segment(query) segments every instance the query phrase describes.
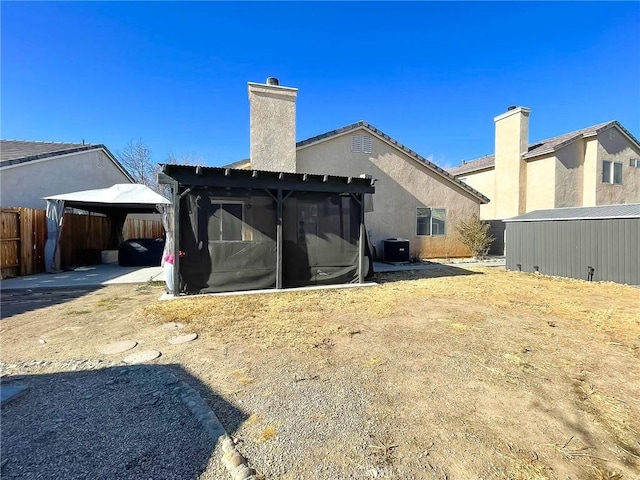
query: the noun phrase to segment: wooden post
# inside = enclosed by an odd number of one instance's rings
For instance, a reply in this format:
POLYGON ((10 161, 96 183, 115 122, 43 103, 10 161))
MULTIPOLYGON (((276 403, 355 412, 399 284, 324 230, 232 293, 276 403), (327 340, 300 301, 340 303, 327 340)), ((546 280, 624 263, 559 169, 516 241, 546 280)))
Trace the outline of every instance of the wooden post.
POLYGON ((173 197, 173 215, 174 247, 173 288, 173 295, 177 297, 180 293, 180 277, 179 273, 180 259, 179 255, 180 251, 180 233, 179 229, 180 225, 179 219, 180 215, 180 203, 181 197, 178 190, 178 182, 174 182, 171 186, 173 197))
POLYGON ((364 194, 358 194, 359 201, 360 213, 359 240, 358 271, 359 279, 359 283, 364 283, 365 281, 366 272, 364 271, 365 265, 364 266, 365 250, 365 234, 365 209, 364 194))
POLYGON ((276 289, 282 289, 283 287, 282 272, 283 274, 282 255, 283 229, 283 194, 282 189, 277 189, 277 222, 276 255, 276 289))

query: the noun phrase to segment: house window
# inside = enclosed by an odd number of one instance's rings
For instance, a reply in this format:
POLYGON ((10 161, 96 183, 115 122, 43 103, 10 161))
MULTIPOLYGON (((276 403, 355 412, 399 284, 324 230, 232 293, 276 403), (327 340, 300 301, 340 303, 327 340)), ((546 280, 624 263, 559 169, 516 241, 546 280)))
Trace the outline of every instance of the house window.
POLYGON ((630 165, 631 167, 640 168, 640 158, 633 158, 635 159, 630 159, 630 165))
POLYGON ((618 184, 622 184, 622 163, 609 161, 603 161, 603 165, 602 178, 603 183, 618 184))
POLYGON ((417 235, 422 236, 432 236, 445 235, 446 213, 446 209, 436 208, 417 207, 417 235))
POLYGON ((244 206, 242 202, 232 202, 216 203, 212 202, 208 225, 208 236, 210 241, 239 241, 243 240, 244 210, 244 206))
POLYGON ((369 154, 373 153, 373 146, 372 137, 368 136, 360 135, 355 135, 351 137, 351 153, 360 153, 369 154))

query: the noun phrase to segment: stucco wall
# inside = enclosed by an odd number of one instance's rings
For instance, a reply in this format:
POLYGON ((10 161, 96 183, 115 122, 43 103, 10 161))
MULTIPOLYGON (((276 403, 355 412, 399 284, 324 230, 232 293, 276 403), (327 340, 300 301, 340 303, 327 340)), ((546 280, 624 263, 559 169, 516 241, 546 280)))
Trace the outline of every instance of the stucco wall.
POLYGON ((596 199, 597 205, 632 203, 640 203, 640 168, 630 166, 630 159, 640 157, 640 150, 636 147, 618 130, 614 127, 598 134, 598 153, 596 185, 596 199), (604 160, 622 163, 622 185, 602 183, 602 169, 604 160))
MULTIPOLYGON (((583 167, 585 151, 584 146, 584 141, 579 139, 561 149, 556 153, 555 160, 555 208, 572 207, 582 206, 583 192, 583 167)), ((528 205, 526 211, 532 211, 528 205)))
POLYGON ((596 198, 597 186, 601 179, 601 172, 598 171, 598 141, 596 137, 591 137, 593 138, 584 139, 584 152, 583 175, 583 197, 582 206, 596 206, 596 198))
POLYGON ((250 153, 252 168, 259 170, 290 172, 296 172, 296 148, 295 131, 297 89, 285 87, 249 83, 250 117, 250 153))
POLYGON ((0 195, 2 207, 24 207, 42 209, 46 209, 46 201, 40 197, 77 191, 109 187, 117 183, 131 183, 124 174, 107 156, 103 151, 99 150, 73 154, 43 161, 34 161, 0 169, 0 195))
POLYGON ((480 218, 484 220, 490 220, 497 219, 495 212, 495 203, 493 199, 495 195, 495 170, 493 169, 461 175, 459 177, 465 177, 467 184, 492 200, 487 204, 480 205, 480 218))
POLYGON ((314 145, 297 149, 297 169, 299 173, 310 173, 346 176, 358 176, 362 174, 369 174, 376 179, 376 192, 373 198, 374 212, 367 213, 365 220, 370 238, 378 253, 381 254, 381 241, 386 238, 396 237, 409 239, 412 253, 428 258, 451 256, 469 256, 469 251, 456 237, 454 225, 457 220, 472 213, 479 214, 479 202, 462 189, 441 178, 400 151, 363 129, 359 129, 314 145), (416 207, 446 208, 446 236, 416 236, 416 207), (351 154, 351 135, 367 135, 373 138, 373 154, 351 154))
POLYGON ((496 217, 501 219, 508 218, 524 213, 525 209, 526 197, 525 191, 520 187, 526 184, 526 165, 521 156, 523 152, 527 151, 528 140, 529 110, 519 107, 495 118, 495 164, 496 186, 494 198, 495 202, 494 208, 496 217))
POLYGON ((555 194, 555 167, 556 159, 553 155, 550 155, 527 162, 526 189, 526 199, 525 204, 527 212, 542 209, 554 208, 555 194))

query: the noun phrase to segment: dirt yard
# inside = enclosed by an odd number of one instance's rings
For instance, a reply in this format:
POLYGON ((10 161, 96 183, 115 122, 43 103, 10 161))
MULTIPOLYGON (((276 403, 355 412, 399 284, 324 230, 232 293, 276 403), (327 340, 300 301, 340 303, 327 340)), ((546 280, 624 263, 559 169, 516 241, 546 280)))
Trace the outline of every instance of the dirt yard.
POLYGON ((378 287, 157 301, 163 287, 151 285, 107 287, 52 305, 13 315, 0 321, 3 373, 52 371, 69 359, 122 359, 98 353, 99 346, 126 338, 140 342, 137 348, 163 351, 157 363, 178 364, 249 418, 238 426, 222 411, 216 411, 251 464, 264 478, 303 479, 355 478, 442 479, 640 479, 640 290, 632 287, 507 272, 499 268, 457 269, 445 269, 380 276, 378 287), (159 328, 166 322, 185 322, 179 333, 197 332, 200 338, 188 344, 171 346, 166 340, 177 333, 159 328), (52 362, 37 368, 33 360, 52 362))

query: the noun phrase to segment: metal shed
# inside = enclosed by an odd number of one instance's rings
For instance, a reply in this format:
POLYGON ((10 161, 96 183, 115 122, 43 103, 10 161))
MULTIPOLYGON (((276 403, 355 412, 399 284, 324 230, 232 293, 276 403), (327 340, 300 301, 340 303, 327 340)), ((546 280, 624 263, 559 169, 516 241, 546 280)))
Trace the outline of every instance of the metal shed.
POLYGON ((169 185, 172 192, 172 210, 166 251, 173 263, 173 280, 169 286, 171 293, 203 293, 363 282, 372 264, 369 258, 364 222, 366 196, 374 193, 374 179, 361 177, 346 177, 224 168, 164 165, 158 177, 159 183, 169 185))
POLYGON ((521 271, 597 281, 611 281, 619 283, 635 285, 640 284, 639 246, 640 242, 640 204, 626 204, 589 207, 566 208, 539 210, 505 220, 507 241, 506 266, 508 270, 521 271))

